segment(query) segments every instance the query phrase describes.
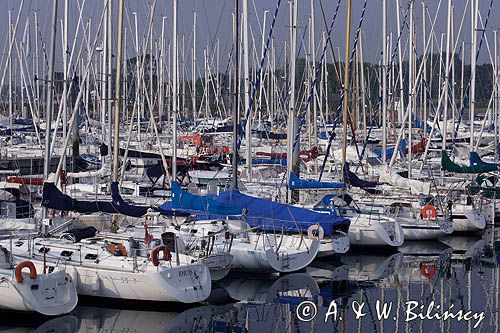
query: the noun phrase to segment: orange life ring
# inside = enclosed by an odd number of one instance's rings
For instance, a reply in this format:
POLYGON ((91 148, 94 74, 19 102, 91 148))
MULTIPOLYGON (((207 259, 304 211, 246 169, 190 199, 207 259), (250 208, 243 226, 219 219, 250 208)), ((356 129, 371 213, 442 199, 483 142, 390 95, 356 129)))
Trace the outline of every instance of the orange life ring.
POLYGON ((431 218, 432 219, 436 218, 437 214, 436 208, 434 206, 430 205, 427 205, 422 208, 422 217, 425 219, 431 218))
POLYGON ((151 259, 154 266, 159 266, 160 263, 159 258, 159 253, 163 251, 163 260, 166 261, 170 261, 172 258, 172 256, 166 245, 159 245, 152 250, 151 255, 151 259))
POLYGON ((436 273, 436 269, 435 265, 429 265, 423 264, 421 267, 421 273, 425 278, 430 279, 434 277, 436 273))
POLYGON ((20 284, 22 284, 24 280, 23 276, 22 275, 22 270, 27 267, 29 268, 30 272, 30 278, 34 280, 35 279, 37 278, 37 273, 35 265, 30 261, 24 261, 17 265, 17 266, 15 270, 15 274, 16 282, 20 284))

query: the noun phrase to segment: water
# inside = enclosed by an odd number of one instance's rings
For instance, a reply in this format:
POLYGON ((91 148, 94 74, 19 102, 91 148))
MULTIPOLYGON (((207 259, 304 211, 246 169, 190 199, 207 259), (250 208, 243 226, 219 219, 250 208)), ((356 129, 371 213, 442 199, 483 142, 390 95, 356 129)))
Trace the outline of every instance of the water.
POLYGON ((491 228, 481 236, 450 236, 440 241, 424 242, 406 242, 399 252, 358 251, 351 254, 316 261, 304 272, 280 276, 260 276, 253 274, 233 273, 214 286, 210 299, 204 304, 189 305, 169 304, 144 305, 132 302, 103 304, 100 300, 85 299, 71 314, 56 318, 48 318, 24 314, 0 313, 0 332, 259 332, 492 332, 499 332, 500 254, 500 234, 491 228), (436 314, 441 315, 441 308, 456 316, 445 320, 436 320, 436 314), (430 318, 408 320, 422 312, 424 316, 434 301, 434 309, 429 310, 430 318), (385 304, 386 319, 380 318, 385 304), (326 321, 324 316, 330 311, 326 321), (416 305, 414 309, 407 308, 416 305))

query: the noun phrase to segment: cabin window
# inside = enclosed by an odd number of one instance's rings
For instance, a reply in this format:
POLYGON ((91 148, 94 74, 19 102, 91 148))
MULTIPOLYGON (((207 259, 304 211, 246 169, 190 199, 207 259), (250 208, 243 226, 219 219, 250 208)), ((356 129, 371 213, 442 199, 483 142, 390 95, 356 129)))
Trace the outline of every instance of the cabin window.
POLYGON ((74 253, 72 251, 68 251, 64 250, 65 251, 62 251, 60 255, 63 257, 72 257, 70 256, 74 253))
POLYGON ((18 247, 22 246, 24 243, 21 241, 17 241, 16 243, 15 241, 15 246, 18 247))
POLYGON ((45 247, 41 247, 38 252, 40 253, 44 253, 45 254, 49 252, 50 250, 50 248, 43 246, 45 247))
POLYGON ((89 253, 85 255, 84 259, 89 260, 93 260, 97 259, 98 255, 97 254, 89 253))

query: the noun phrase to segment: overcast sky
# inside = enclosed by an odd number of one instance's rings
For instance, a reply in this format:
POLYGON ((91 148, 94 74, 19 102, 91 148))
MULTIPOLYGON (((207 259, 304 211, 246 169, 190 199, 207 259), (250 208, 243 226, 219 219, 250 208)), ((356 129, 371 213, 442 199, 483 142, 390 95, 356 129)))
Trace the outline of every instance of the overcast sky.
MULTIPOLYGON (((216 40, 220 42, 220 70, 224 72, 232 41, 232 16, 234 5, 234 0, 179 0, 179 35, 185 37, 186 61, 190 63, 191 56, 193 21, 193 12, 197 11, 197 55, 202 72, 203 48, 208 47, 212 52, 216 40)), ((378 62, 380 58, 382 39, 382 0, 368 0, 367 10, 363 26, 363 44, 365 61, 378 62)), ((32 52, 34 51, 34 12, 38 11, 39 15, 41 39, 48 44, 51 0, 25 0, 16 39, 21 40, 29 17, 30 24, 32 52)), ((125 28, 127 36, 128 56, 133 55, 134 12, 137 13, 140 39, 145 35, 152 0, 125 0, 126 6, 125 28)), ((85 23, 92 17, 92 35, 95 35, 105 0, 69 0, 69 34, 70 48, 75 35, 75 31, 78 21, 78 7, 84 3, 83 19, 85 23)), ((268 31, 277 0, 247 0, 250 11, 250 30, 260 55, 261 35, 260 27, 263 21, 264 11, 268 10, 266 27, 268 31)), ((426 14, 427 34, 430 29, 432 21, 437 14, 435 30, 434 50, 439 46, 439 40, 446 29, 447 0, 428 0, 426 14)), ((154 14, 154 40, 160 39, 163 17, 166 17, 165 42, 169 43, 172 36, 172 0, 158 0, 154 14)), ((283 0, 278 15, 274 34, 279 64, 283 62, 283 47, 285 39, 289 40, 289 1, 283 0)), ((3 38, 2 48, 4 56, 6 51, 8 11, 12 10, 13 22, 19 11, 21 0, 0 0, 0 34, 3 38)), ((332 35, 333 45, 336 53, 338 46, 342 57, 345 43, 346 9, 347 0, 342 0, 332 35)), ((484 43, 480 56, 480 62, 489 62, 488 45, 493 55, 493 30, 500 26, 499 3, 495 2, 493 7, 487 31, 488 44, 484 43)), ((417 38, 417 50, 421 55, 423 42, 422 27, 422 1, 418 0, 414 2, 414 16, 417 38)), ((298 34, 300 43, 310 15, 310 0, 298 0, 299 25, 300 29, 298 34)), ((470 8, 464 16, 462 31, 457 40, 466 42, 466 60, 470 63, 470 8)), ((315 0, 315 16, 316 44, 320 45, 320 35, 326 31, 319 0, 315 0)), ((455 37, 457 36, 467 0, 453 0, 455 37)), ((388 33, 397 34, 397 25, 396 0, 388 0, 388 33)), ((363 4, 363 0, 353 0, 352 21, 353 36, 359 21, 363 4)), ((322 0, 326 21, 330 24, 338 0, 322 0)), ((480 15, 484 22, 486 18, 490 0, 480 0, 480 15)), ((58 54, 56 58, 57 67, 61 66, 61 23, 58 23, 58 54)), ((408 5, 408 0, 400 0, 400 13, 402 21, 408 5)), ((64 0, 59 0, 58 18, 62 21, 64 0)), ((117 0, 113 0, 114 19, 116 21, 117 0)), ((403 36, 403 46, 407 41, 407 28, 403 36)), ((303 57, 306 49, 302 48, 299 57, 303 57)), ((309 42, 306 30, 305 45, 309 42)), ((81 31, 76 41, 80 41, 81 31)))

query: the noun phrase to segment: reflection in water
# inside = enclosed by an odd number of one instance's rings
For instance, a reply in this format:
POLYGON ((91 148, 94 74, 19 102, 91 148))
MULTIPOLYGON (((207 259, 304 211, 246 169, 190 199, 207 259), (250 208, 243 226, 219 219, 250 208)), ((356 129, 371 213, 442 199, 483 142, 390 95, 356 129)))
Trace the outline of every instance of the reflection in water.
MULTIPOLYGON (((500 276, 498 266, 500 254, 499 234, 494 230, 486 230, 484 237, 443 237, 440 241, 422 242, 406 242, 397 253, 357 253, 314 262, 305 272, 279 276, 255 276, 231 274, 215 284, 207 304, 185 309, 170 305, 155 311, 132 311, 127 303, 122 305, 126 310, 80 306, 70 315, 53 319, 40 317, 27 323, 24 315, 0 314, 0 331, 5 332, 260 332, 453 332, 472 331, 478 320, 425 320, 417 319, 407 322, 406 302, 411 301, 424 307, 413 310, 426 312, 431 302, 455 313, 460 310, 480 312, 484 311, 484 319, 479 326, 480 332, 499 332, 499 310, 500 276), (305 300, 311 300, 317 307, 317 316, 310 321, 304 323, 297 318, 297 307, 305 300), (386 305, 387 319, 381 321, 376 307, 386 305), (353 302, 362 306, 359 319, 353 309, 353 302), (335 315, 330 314, 325 323, 325 316, 329 310, 336 310, 335 315)), ((430 314, 437 313, 431 309, 430 314)))

